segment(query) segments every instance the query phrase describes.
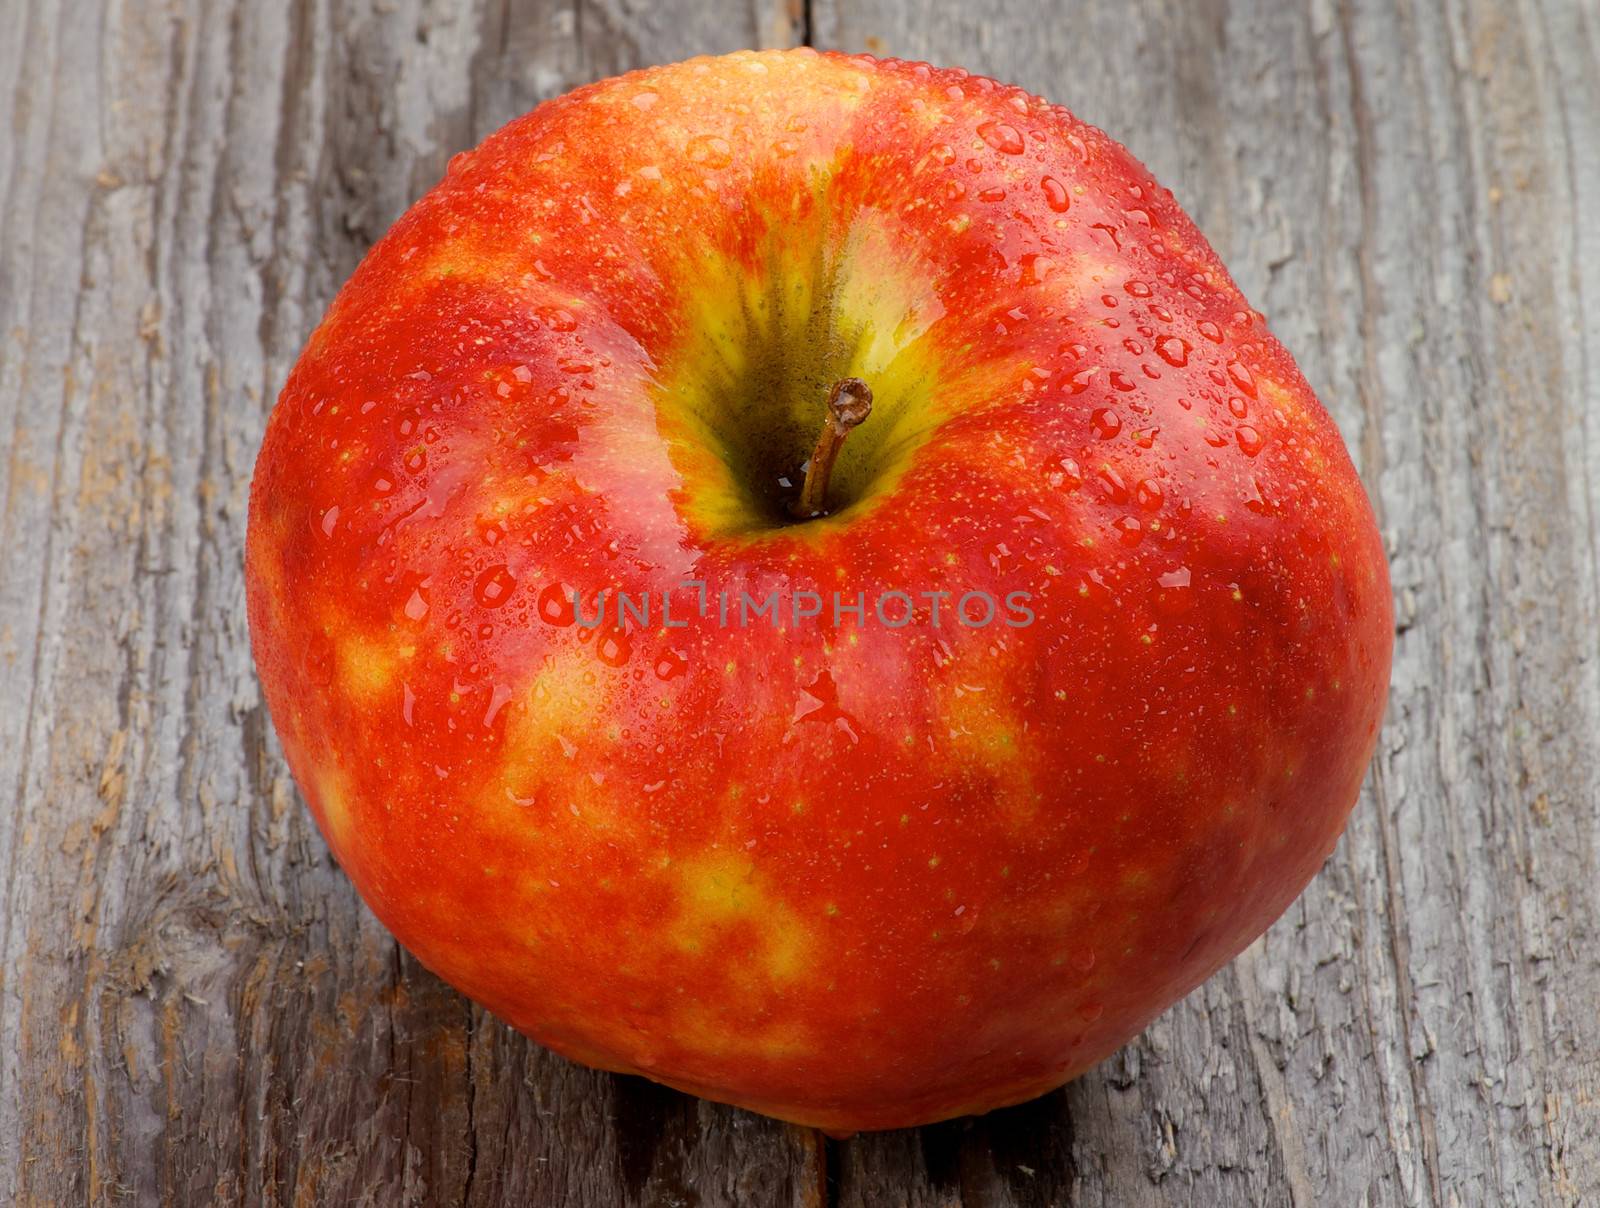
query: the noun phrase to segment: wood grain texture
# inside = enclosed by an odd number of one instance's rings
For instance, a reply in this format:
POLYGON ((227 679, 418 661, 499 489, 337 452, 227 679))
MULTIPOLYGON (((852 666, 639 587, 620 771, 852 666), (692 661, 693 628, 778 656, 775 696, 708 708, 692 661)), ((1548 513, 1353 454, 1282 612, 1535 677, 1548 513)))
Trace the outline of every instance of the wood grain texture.
POLYGON ((1574 1205, 1600 1201, 1600 211, 1600 9, 1590 0, 994 0, 984 5, 915 0, 470 0, 0 0, 0 667, 0 1202, 25 1204, 1274 1205, 1574 1205), (465 1002, 396 949, 333 866, 284 771, 249 665, 240 567, 248 477, 268 407, 313 322, 368 245, 464 148, 543 97, 648 61, 809 38, 818 44, 959 63, 1061 100, 1128 143, 1189 208, 1341 423, 1377 505, 1392 557, 1400 620, 1390 714, 1372 777, 1345 841, 1305 895, 1263 940, 1099 1070, 1051 1096, 983 1119, 839 1142, 550 1057, 465 1002))

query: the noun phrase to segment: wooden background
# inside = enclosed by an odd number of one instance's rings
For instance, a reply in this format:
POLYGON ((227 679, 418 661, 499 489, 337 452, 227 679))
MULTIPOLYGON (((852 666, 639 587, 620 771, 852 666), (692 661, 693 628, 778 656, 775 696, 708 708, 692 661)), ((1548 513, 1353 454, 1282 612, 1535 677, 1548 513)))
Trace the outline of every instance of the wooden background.
POLYGON ((718 1205, 1530 1205, 1600 1203, 1600 123, 1600 6, 1592 0, 1233 0, 0 0, 0 1050, 0 1202, 25 1204, 718 1205), (1059 99, 1129 143, 1188 207, 1334 411, 1374 498, 1393 559, 1399 633, 1387 731, 1352 828, 1313 886, 1263 940, 1095 1073, 1041 1101, 974 1121, 832 1143, 812 1133, 563 1063, 476 1010, 398 951, 332 864, 288 780, 250 667, 240 578, 248 478, 269 405, 312 324, 368 245, 464 149, 520 111, 581 81, 694 52, 804 42, 960 63, 1059 99))

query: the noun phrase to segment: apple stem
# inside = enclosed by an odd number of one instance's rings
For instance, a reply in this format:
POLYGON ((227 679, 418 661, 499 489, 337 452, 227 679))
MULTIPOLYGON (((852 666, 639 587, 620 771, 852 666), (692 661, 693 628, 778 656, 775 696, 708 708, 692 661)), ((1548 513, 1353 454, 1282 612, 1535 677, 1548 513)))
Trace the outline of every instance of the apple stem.
POLYGON ((788 506, 790 514, 801 521, 827 515, 826 499, 832 468, 849 432, 865 420, 871 413, 873 397, 870 388, 860 378, 846 377, 834 383, 827 396, 827 414, 813 454, 806 467, 805 477, 799 497, 788 506))

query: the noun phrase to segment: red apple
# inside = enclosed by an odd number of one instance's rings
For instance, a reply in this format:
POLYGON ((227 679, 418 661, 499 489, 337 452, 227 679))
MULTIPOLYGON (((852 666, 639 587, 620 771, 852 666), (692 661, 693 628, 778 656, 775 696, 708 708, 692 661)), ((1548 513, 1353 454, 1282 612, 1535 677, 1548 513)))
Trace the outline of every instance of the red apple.
POLYGON ((539 1041, 578 1060, 838 1132, 915 1124, 1018 1102, 1097 1063, 1261 933, 1308 882, 1339 836, 1373 750, 1389 677, 1393 608, 1375 519, 1333 422, 1172 197, 1119 145, 1058 107, 961 70, 798 51, 709 58, 607 80, 543 105, 464 155, 371 251, 312 336, 272 415, 255 473, 248 540, 249 621, 262 682, 287 758, 335 855, 378 916, 428 967, 539 1041), (873 411, 846 439, 824 404, 835 403, 873 411), (817 504, 798 500, 808 460, 817 504))

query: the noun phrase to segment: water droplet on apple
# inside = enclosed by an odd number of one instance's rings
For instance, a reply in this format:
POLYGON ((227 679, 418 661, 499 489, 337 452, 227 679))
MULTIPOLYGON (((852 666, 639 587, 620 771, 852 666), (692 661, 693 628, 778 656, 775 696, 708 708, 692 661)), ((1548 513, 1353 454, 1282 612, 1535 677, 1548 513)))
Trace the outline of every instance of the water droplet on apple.
POLYGON ((486 728, 492 727, 497 716, 504 707, 513 697, 513 691, 509 686, 495 683, 481 724, 486 728))
POLYGON ((1091 424, 1098 436, 1102 439, 1112 439, 1120 432, 1122 424, 1119 416, 1109 408, 1100 408, 1094 412, 1091 418, 1091 424))
POLYGON ((1241 396, 1230 396, 1227 403, 1230 413, 1236 417, 1242 419, 1248 417, 1248 405, 1241 396))
POLYGON ((559 583, 549 583, 538 594, 536 607, 540 619, 549 624, 564 626, 569 626, 574 623, 575 615, 571 593, 559 583))
POLYGON ((1051 487, 1069 491, 1077 490, 1082 485, 1082 475, 1078 462, 1070 458, 1061 458, 1047 468, 1046 481, 1051 487))
POLYGON ((421 593, 419 587, 413 591, 404 608, 404 615, 413 622, 420 622, 426 615, 429 609, 428 603, 421 593))
POLYGON ((1144 533, 1142 522, 1135 516, 1129 515, 1121 518, 1114 523, 1114 527, 1118 530, 1119 538, 1124 545, 1131 547, 1139 545, 1142 540, 1144 533))
POLYGON ((596 653, 602 662, 613 667, 620 667, 627 663, 632 653, 631 640, 625 632, 619 629, 612 628, 603 633, 596 642, 596 653))
POLYGON ((335 505, 328 508, 322 515, 320 523, 321 531, 325 537, 331 537, 333 533, 339 517, 340 511, 339 506, 335 505))
POLYGON ((1190 347, 1188 343, 1179 337, 1169 336, 1163 338, 1157 342, 1156 349, 1161 358, 1169 364, 1175 367, 1182 367, 1186 365, 1190 347))
POLYGON ((1116 251, 1120 252, 1122 248, 1119 231, 1115 225, 1107 223, 1094 223, 1090 229, 1102 232, 1112 244, 1116 251))
POLYGON ((1139 298, 1149 298, 1152 293, 1151 287, 1145 282, 1137 279, 1126 281, 1124 289, 1132 296, 1139 298))
POLYGON ((1223 333, 1217 324, 1209 320, 1203 320, 1197 324, 1197 328, 1201 335, 1214 343, 1222 343, 1223 333))
POLYGON ((635 93, 631 99, 633 105, 642 111, 652 108, 659 100, 659 94, 652 90, 644 89, 635 93))
POLYGON ((728 167, 732 162, 731 146, 725 138, 714 134, 704 134, 691 139, 686 148, 690 161, 712 170, 718 170, 728 167))
POLYGON ((674 679, 686 671, 688 664, 687 658, 681 651, 670 649, 665 649, 658 656, 654 668, 656 676, 663 681, 674 679))
POLYGON ((1020 269, 1019 284, 1026 286, 1043 283, 1055 269, 1055 263, 1050 257, 1030 252, 1020 257, 1018 262, 1020 269))
POLYGON ((1050 210, 1058 213, 1067 211, 1070 207, 1070 196, 1066 187, 1053 177, 1045 176, 1040 183, 1050 210))
POLYGON ((1271 513, 1273 507, 1262 491, 1259 480, 1252 477, 1249 481, 1248 493, 1244 497, 1244 503, 1248 510, 1259 515, 1267 515, 1271 513))
POLYGON ((1115 469, 1108 466, 1101 469, 1098 475, 1098 479, 1107 498, 1111 501, 1117 503, 1127 503, 1129 496, 1125 483, 1115 469))
POLYGON ((1153 606, 1158 613, 1166 617, 1177 617, 1189 611, 1194 601, 1191 572, 1186 566, 1179 566, 1157 577, 1158 588, 1153 597, 1153 606))
POLYGON ((1252 397, 1256 397, 1256 388, 1253 376, 1248 368, 1238 360, 1228 361, 1227 370, 1229 375, 1240 390, 1252 397))
POLYGON ((483 608, 496 608, 502 606, 510 597, 516 586, 516 579, 511 575, 507 566, 501 563, 487 568, 478 575, 474 587, 474 599, 483 608))
POLYGON ((1155 511, 1160 509, 1164 500, 1163 491, 1159 484, 1153 480, 1148 478, 1140 481, 1136 486, 1135 497, 1139 505, 1147 510, 1155 511))
POLYGON ((1026 148, 1021 134, 1012 126, 1004 122, 989 121, 980 125, 977 132, 984 142, 991 147, 1005 154, 1019 154, 1026 148))
POLYGON ((1263 439, 1257 430, 1253 427, 1245 425, 1238 428, 1235 433, 1238 445, 1247 456, 1254 457, 1261 451, 1264 443, 1263 439))

